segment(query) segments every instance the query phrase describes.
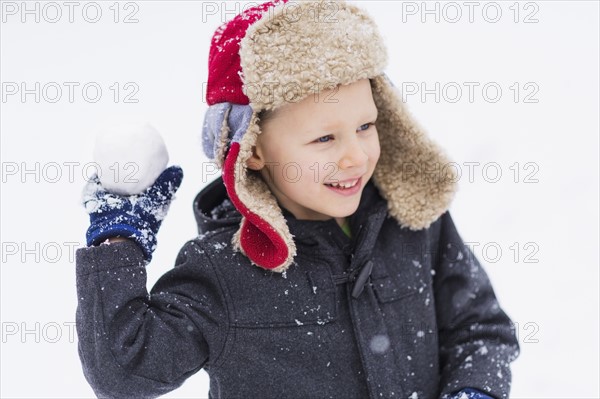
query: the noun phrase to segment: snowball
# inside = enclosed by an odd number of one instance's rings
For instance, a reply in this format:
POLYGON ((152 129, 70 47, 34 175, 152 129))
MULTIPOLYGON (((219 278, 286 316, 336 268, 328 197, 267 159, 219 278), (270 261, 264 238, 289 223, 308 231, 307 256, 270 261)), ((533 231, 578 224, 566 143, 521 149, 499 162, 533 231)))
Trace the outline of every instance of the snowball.
POLYGON ((131 195, 140 193, 153 184, 156 179, 166 168, 169 157, 164 141, 159 132, 149 124, 141 125, 125 124, 106 129, 98 134, 94 151, 94 160, 99 166, 98 175, 103 186, 107 191, 121 195, 131 195))

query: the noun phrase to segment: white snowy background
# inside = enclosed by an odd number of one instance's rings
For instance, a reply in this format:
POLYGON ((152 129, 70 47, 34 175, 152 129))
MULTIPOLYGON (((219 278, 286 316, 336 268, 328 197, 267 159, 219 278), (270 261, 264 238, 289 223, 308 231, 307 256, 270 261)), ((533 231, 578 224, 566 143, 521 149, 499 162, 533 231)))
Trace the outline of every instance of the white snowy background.
MULTIPOLYGON (((598 173, 599 7, 597 1, 474 2, 471 22, 467 3, 361 1, 377 22, 388 44, 390 56, 388 74, 398 87, 419 92, 405 97, 413 115, 461 168, 460 189, 450 209, 464 241, 471 242, 492 280, 501 304, 517 325, 522 354, 514 364, 512 398, 599 398, 598 173), (422 89, 434 90, 439 81, 438 102, 433 91, 421 98, 422 89), (474 87, 471 102, 468 86, 474 87)), ((184 167, 184 183, 159 234, 159 245, 149 269, 149 288, 173 263, 179 247, 196 233, 191 207, 194 195, 217 175, 208 174, 199 139, 206 104, 203 99, 209 41, 213 30, 248 2, 203 2, 197 1, 73 2, 72 23, 65 3, 3 1, 1 36, 1 134, 2 178, 1 209, 1 398, 83 398, 94 397, 81 372, 74 329, 76 300, 73 248, 83 245, 88 219, 79 201, 97 129, 119 122, 149 121, 163 134, 173 162, 184 167), (38 103, 35 97, 35 82, 40 82, 38 103), (94 103, 96 86, 103 92, 94 103), (22 98, 21 89, 33 90, 22 98)), ((166 397, 175 398, 207 397, 208 379, 203 370, 166 397)))

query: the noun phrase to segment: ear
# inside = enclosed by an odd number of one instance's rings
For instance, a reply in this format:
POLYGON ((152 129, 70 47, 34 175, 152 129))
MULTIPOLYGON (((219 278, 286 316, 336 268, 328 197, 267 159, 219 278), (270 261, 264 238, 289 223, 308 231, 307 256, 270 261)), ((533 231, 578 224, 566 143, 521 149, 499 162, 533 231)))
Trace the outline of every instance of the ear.
POLYGON ((261 170, 264 166, 265 165, 264 158, 262 155, 262 152, 259 145, 256 145, 252 147, 252 155, 247 159, 246 164, 246 165, 249 169, 257 171, 261 170))

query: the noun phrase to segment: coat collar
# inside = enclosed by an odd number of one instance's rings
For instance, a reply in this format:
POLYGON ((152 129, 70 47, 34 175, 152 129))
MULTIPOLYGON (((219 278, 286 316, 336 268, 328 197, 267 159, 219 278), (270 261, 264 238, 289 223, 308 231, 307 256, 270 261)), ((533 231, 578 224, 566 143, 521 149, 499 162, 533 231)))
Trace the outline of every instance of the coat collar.
MULTIPOLYGON (((363 190, 358 208, 350 218, 352 238, 346 236, 333 218, 325 221, 297 220, 289 211, 282 207, 283 214, 292 235, 300 251, 318 253, 342 252, 349 255, 353 252, 356 262, 369 257, 387 214, 387 201, 383 199, 374 183, 371 179, 363 190)), ((241 215, 232 204, 229 199, 221 177, 206 186, 196 197, 194 201, 194 213, 196 218, 199 234, 204 234, 217 229, 229 227, 237 227, 241 219, 241 215)))
POLYGON ((387 213, 386 201, 382 197, 371 179, 363 190, 358 208, 354 214, 350 216, 350 224, 353 238, 346 236, 334 218, 322 221, 304 220, 298 220, 289 211, 282 207, 283 214, 299 250, 303 247, 307 249, 327 252, 341 250, 349 254, 353 252, 357 254, 363 252, 370 252, 374 244, 387 213))

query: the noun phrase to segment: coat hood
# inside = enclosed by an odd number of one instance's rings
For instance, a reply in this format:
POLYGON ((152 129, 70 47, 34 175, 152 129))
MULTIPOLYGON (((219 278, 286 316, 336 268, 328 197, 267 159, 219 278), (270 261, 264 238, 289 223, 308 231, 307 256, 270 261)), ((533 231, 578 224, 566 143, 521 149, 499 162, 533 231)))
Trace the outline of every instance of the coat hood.
POLYGON ((193 210, 197 225, 199 235, 203 235, 212 231, 223 228, 239 226, 242 216, 233 205, 229 199, 222 178, 219 177, 204 188, 196 195, 193 204, 193 210))

